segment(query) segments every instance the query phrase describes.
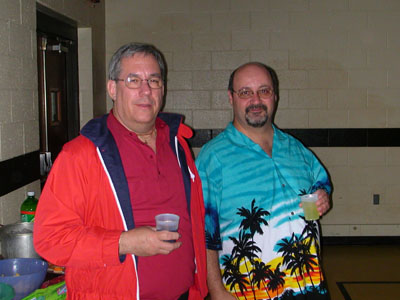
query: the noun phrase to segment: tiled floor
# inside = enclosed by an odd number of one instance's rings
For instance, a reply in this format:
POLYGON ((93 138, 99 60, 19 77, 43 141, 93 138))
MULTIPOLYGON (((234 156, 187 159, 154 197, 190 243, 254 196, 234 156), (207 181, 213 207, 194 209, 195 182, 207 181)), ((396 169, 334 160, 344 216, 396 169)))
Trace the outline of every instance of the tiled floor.
POLYGON ((325 274, 328 283, 328 287, 332 300, 400 300, 400 245, 379 245, 375 246, 367 245, 358 246, 329 245, 325 245, 322 250, 323 263, 325 274))

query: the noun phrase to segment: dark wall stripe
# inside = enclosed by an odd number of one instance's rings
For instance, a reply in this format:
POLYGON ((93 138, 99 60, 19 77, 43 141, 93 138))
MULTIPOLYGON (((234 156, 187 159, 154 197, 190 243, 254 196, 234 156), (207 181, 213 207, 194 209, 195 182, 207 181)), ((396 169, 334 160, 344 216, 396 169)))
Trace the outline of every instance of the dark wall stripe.
POLYGON ((39 150, 33 152, 0 162, 0 197, 26 185, 40 178, 40 167, 39 150))
MULTIPOLYGON (((400 147, 400 128, 388 128, 384 129, 368 128, 355 128, 353 129, 285 129, 283 130, 294 136, 304 143, 308 147, 400 147)), ((39 150, 33 152, 0 162, 0 196, 4 195, 32 182, 40 178, 39 161, 39 150)), ((218 135, 223 129, 196 129, 193 138, 189 140, 190 147, 201 147, 207 142, 218 135)))
POLYGON ((325 245, 400 245, 400 236, 322 236, 322 244, 325 245))
MULTIPOLYGON (((300 140, 307 147, 400 147, 400 128, 352 128, 350 129, 281 129, 284 131, 292 135, 300 140)), ((188 141, 192 147, 202 147, 207 142, 220 133, 223 129, 196 129, 193 138, 188 141)))

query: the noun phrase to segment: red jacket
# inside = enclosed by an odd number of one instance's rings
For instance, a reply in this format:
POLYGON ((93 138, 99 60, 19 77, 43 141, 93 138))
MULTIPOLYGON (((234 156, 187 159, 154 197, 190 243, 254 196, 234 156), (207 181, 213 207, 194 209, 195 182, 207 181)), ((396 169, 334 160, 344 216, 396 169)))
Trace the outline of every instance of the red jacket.
MULTIPOLYGON (((121 232, 135 227, 128 188, 117 146, 106 124, 107 114, 101 118, 90 121, 81 131, 81 135, 65 145, 54 164, 40 198, 35 218, 34 233, 34 243, 36 251, 44 258, 57 265, 66 266, 67 299, 114 299, 139 300, 136 260, 134 255, 118 256, 118 245, 121 232)), ((200 179, 185 138, 190 138, 192 133, 191 129, 181 123, 181 118, 176 115, 163 113, 159 115, 170 127, 171 146, 178 157, 181 167, 192 225, 192 230, 196 264, 195 284, 190 289, 189 300, 203 299, 207 295, 206 276, 206 260, 204 228, 204 207, 200 179)))

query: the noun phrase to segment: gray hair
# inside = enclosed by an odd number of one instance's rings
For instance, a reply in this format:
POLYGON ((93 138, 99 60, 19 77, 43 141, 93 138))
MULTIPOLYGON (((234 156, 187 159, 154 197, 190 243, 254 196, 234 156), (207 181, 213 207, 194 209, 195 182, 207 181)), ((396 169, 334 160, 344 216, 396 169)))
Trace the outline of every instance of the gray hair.
POLYGON ((123 58, 131 57, 137 53, 142 53, 146 55, 152 55, 157 61, 160 68, 161 73, 161 77, 164 82, 166 82, 166 77, 167 69, 165 61, 163 56, 161 52, 154 46, 150 44, 140 43, 128 43, 128 44, 121 46, 113 55, 111 59, 109 64, 108 77, 109 80, 113 80, 118 79, 121 71, 121 62, 123 58))

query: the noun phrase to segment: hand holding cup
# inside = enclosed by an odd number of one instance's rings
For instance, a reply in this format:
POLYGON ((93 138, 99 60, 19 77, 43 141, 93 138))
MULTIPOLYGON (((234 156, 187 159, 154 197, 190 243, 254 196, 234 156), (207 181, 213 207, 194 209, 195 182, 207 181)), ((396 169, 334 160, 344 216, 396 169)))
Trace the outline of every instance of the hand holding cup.
POLYGON ((316 194, 308 194, 300 196, 304 213, 305 219, 308 221, 314 220, 318 220, 319 218, 319 213, 317 209, 316 202, 318 199, 318 195, 316 194))
MULTIPOLYGON (((164 213, 162 214, 156 215, 155 219, 156 221, 156 230, 159 231, 165 230, 167 231, 176 232, 178 231, 179 221, 179 216, 175 214, 168 213, 164 213)), ((177 241, 175 240, 170 240, 167 242, 171 242, 172 243, 177 241)))

